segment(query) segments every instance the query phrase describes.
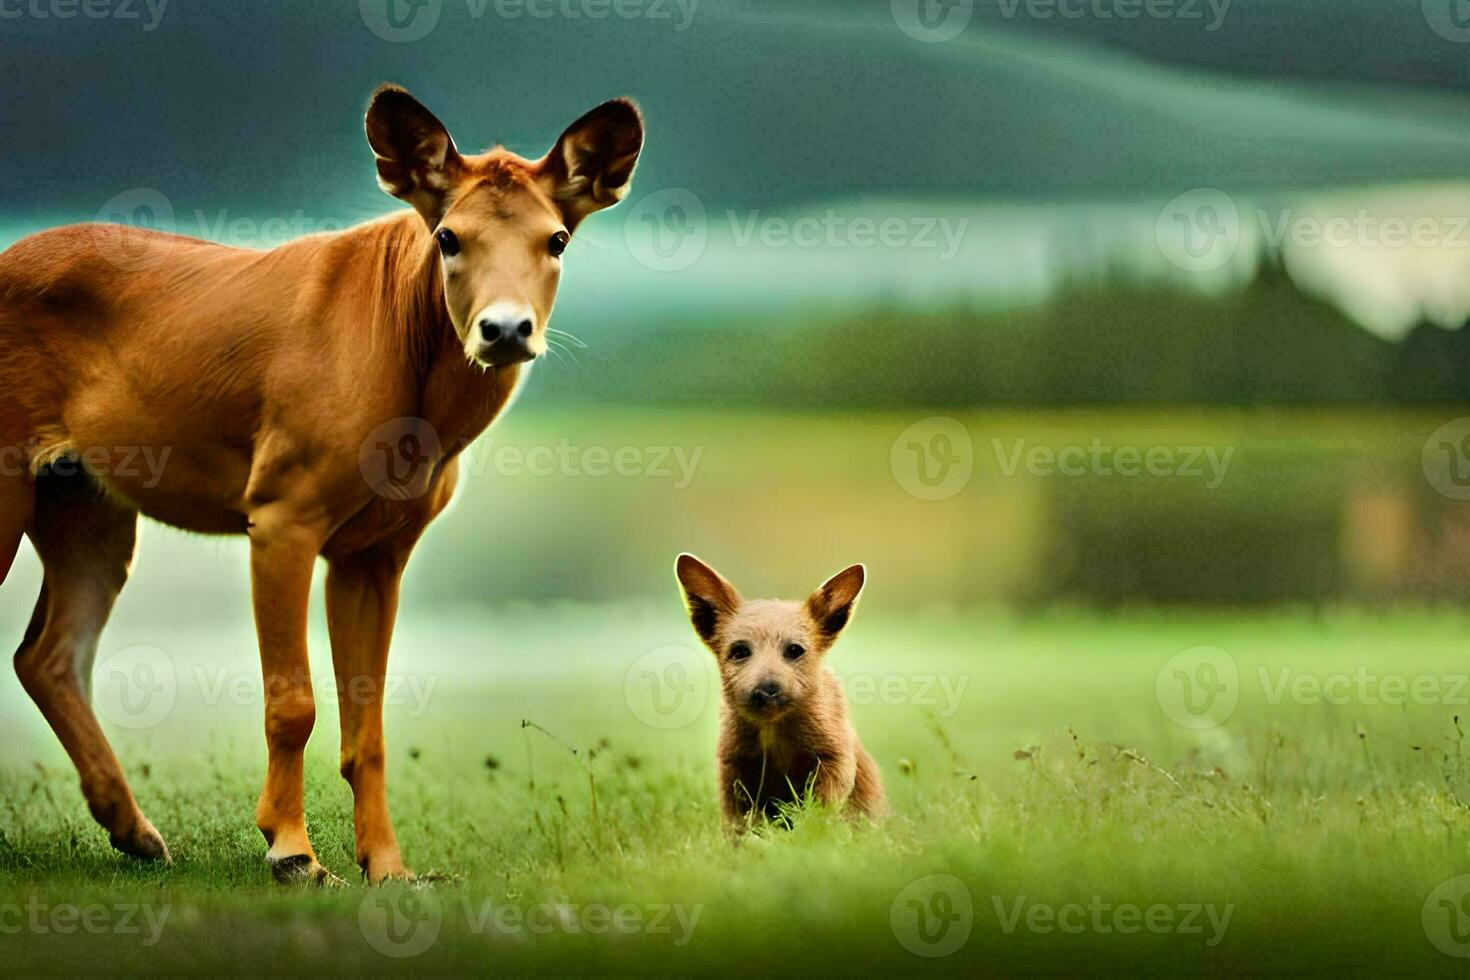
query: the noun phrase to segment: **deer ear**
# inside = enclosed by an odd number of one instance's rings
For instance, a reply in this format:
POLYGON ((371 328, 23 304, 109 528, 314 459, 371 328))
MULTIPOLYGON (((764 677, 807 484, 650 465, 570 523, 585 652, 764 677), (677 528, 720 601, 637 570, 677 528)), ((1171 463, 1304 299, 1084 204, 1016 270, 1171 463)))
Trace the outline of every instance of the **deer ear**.
POLYGON ((717 630, 719 621, 733 613, 741 603, 741 597, 734 587, 718 573, 695 557, 686 553, 679 556, 676 563, 676 574, 683 591, 691 621, 700 637, 707 642, 712 640, 717 630))
POLYGON ((844 569, 826 582, 807 599, 807 608, 819 630, 829 639, 835 638, 847 624, 865 583, 865 569, 863 565, 857 564, 844 569))
POLYGON ((644 128, 640 111, 631 100, 619 99, 606 102, 582 116, 567 129, 540 164, 540 174, 549 194, 560 205, 567 228, 571 231, 587 215, 615 204, 627 194, 644 139, 644 128))
POLYGON ((376 158, 380 186, 389 194, 411 204, 432 228, 438 225, 443 216, 449 191, 463 173, 463 161, 445 127, 433 114, 401 87, 385 83, 374 93, 366 114, 366 135, 376 158))

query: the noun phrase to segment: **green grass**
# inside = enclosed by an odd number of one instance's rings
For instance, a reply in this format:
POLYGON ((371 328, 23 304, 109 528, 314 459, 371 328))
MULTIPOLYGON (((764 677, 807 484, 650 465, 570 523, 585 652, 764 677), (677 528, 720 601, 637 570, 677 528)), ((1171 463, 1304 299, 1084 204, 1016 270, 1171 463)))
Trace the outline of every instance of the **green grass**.
POLYGON ((995 612, 909 614, 875 604, 863 611, 831 660, 848 679, 856 724, 882 768, 895 815, 876 830, 810 811, 734 846, 721 835, 711 773, 716 703, 697 699, 703 653, 689 652, 697 711, 681 729, 651 728, 640 692, 644 652, 691 639, 673 604, 521 607, 404 622, 393 668, 427 697, 406 696, 389 708, 390 794, 406 858, 415 868, 448 876, 423 889, 374 891, 355 883, 349 794, 335 772, 335 707, 323 702, 308 759, 308 814, 320 858, 353 884, 338 890, 288 891, 271 883, 251 814, 264 759, 257 696, 207 694, 253 671, 249 629, 227 624, 166 632, 124 619, 104 651, 144 641, 165 649, 179 686, 173 710, 148 729, 108 728, 142 805, 169 840, 176 864, 161 870, 116 857, 87 816, 71 771, 33 707, 9 684, 1 701, 0 917, 7 968, 17 972, 323 971, 408 972, 1080 972, 1447 971, 1459 965, 1432 944, 1420 917, 1431 890, 1470 869, 1470 781, 1455 720, 1470 690, 1456 690, 1468 617, 1448 614, 1053 614, 1026 619, 995 612), (1159 706, 1155 679, 1172 654, 1203 643, 1227 650, 1239 669, 1239 704, 1225 724, 1202 732, 1178 727, 1159 706), (928 875, 952 875, 968 890, 974 919, 967 941, 949 956, 921 959, 899 942, 916 896, 937 912, 928 875), (1369 704, 1359 684, 1340 705, 1273 697, 1283 668, 1294 678, 1354 674, 1437 681, 1439 694, 1408 705, 1369 704), (154 943, 145 918, 139 935, 16 927, 28 901, 46 908, 139 903, 167 916, 154 943), (393 959, 375 949, 382 900, 440 930, 420 955, 393 959), (1109 931, 1124 904, 1185 917, 1192 906, 1213 906, 1224 934, 1201 912, 1198 933, 1109 931), (622 931, 572 931, 590 906, 623 907, 622 931), (1073 933, 1027 925, 1066 902, 1110 908, 1064 912, 1073 933))

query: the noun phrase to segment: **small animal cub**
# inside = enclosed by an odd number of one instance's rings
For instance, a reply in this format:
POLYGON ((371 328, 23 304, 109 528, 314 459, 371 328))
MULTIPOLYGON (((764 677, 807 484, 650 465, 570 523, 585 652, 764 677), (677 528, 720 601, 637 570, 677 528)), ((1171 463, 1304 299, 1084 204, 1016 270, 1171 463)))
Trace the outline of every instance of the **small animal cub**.
POLYGON ((804 601, 745 600, 727 580, 692 555, 681 554, 675 566, 694 628, 717 659, 724 695, 717 759, 722 808, 727 823, 743 824, 751 814, 777 816, 779 803, 800 800, 810 782, 815 799, 831 807, 875 818, 885 809, 879 772, 848 719, 845 698, 835 674, 824 664, 825 656, 849 620, 865 581, 865 567, 856 564, 835 575, 804 601))

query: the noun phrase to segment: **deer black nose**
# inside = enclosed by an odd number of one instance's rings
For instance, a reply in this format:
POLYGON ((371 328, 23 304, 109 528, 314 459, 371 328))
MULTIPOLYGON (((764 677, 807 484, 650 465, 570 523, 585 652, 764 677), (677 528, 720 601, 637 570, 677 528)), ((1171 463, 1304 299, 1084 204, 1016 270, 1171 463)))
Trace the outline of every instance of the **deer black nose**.
POLYGON ((531 319, 522 319, 518 321, 498 322, 489 318, 481 318, 478 325, 486 342, 493 342, 499 339, 514 342, 518 342, 530 338, 534 332, 534 325, 531 319))
POLYGON ((503 364, 534 359, 535 355, 532 346, 535 329, 535 319, 528 307, 496 304, 481 311, 475 320, 481 342, 480 357, 490 363, 503 364))

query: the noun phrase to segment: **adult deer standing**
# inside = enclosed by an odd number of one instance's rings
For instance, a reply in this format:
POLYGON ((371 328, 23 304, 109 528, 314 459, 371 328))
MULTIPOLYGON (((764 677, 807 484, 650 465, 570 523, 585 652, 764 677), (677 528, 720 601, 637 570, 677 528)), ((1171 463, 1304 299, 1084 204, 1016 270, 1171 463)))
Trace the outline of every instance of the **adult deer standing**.
POLYGON ((318 556, 327 561, 327 608, 341 719, 341 771, 353 790, 357 860, 370 882, 405 875, 385 796, 382 693, 401 575, 414 543, 455 492, 458 454, 503 410, 528 364, 547 349, 546 333, 569 237, 584 218, 625 196, 644 139, 641 115, 628 100, 605 102, 570 126, 546 156, 533 162, 498 147, 482 155, 462 155, 439 120, 401 88, 384 85, 372 97, 365 123, 382 187, 414 208, 342 232, 308 236, 264 253, 107 225, 71 225, 25 238, 0 255, 0 582, 4 582, 23 536, 30 536, 44 567, 44 586, 15 661, 20 679, 75 762, 88 806, 117 849, 138 857, 168 860, 167 845, 139 808, 90 706, 90 673, 99 635, 132 564, 138 513, 194 532, 249 535, 253 601, 264 679, 268 771, 255 816, 278 879, 327 880, 309 842, 303 808, 303 751, 316 717, 305 644, 310 583, 318 556), (154 480, 120 463, 141 448, 168 462, 154 480), (402 445, 405 459, 374 462, 378 450, 402 445))

